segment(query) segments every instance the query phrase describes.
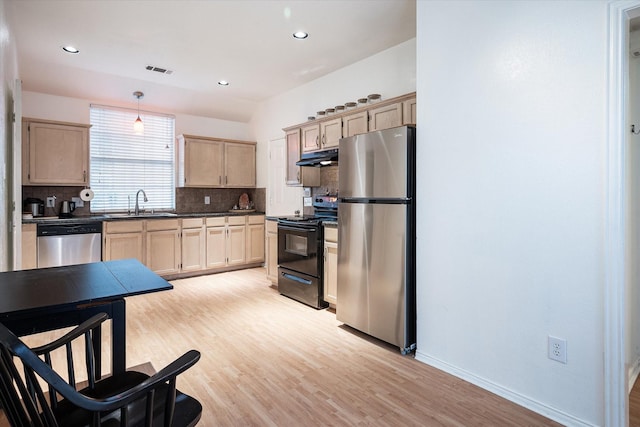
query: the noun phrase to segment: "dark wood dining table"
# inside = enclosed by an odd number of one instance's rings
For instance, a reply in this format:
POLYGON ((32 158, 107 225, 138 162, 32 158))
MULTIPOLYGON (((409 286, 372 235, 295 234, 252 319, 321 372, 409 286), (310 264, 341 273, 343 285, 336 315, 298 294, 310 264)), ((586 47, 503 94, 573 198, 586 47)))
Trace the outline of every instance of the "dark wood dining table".
MULTIPOLYGON (((21 336, 78 325, 92 316, 101 312, 105 313, 111 318, 112 336, 112 373, 123 372, 126 368, 126 308, 125 297, 172 289, 172 285, 135 259, 127 259, 49 268, 4 272, 0 273, 0 322, 13 331, 16 335, 21 336)), ((101 367, 101 335, 96 333, 93 344, 96 349, 96 366, 101 367)))

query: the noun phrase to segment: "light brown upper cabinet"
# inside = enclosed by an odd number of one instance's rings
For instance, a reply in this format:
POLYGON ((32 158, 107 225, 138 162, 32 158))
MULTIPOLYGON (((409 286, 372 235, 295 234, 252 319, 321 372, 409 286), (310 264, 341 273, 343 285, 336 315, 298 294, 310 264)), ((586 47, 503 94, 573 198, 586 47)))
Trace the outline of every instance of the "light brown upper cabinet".
POLYGON ((368 111, 361 111, 356 113, 347 115, 343 117, 343 129, 344 137, 348 137, 353 136, 359 134, 363 134, 368 132, 368 111))
POLYGON ((300 159, 301 147, 300 143, 301 128, 296 128, 286 132, 286 145, 287 149, 286 156, 286 185, 293 186, 320 186, 320 172, 319 168, 309 167, 301 167, 295 164, 300 159))
POLYGON ((321 149, 325 149, 334 148, 338 147, 340 138, 342 138, 342 119, 343 118, 339 117, 334 119, 320 122, 320 142, 321 149))
POLYGON ((403 101, 403 124, 408 125, 416 125, 416 118, 417 102, 416 97, 414 97, 403 101))
POLYGON ((301 127, 302 143, 302 151, 306 153, 318 150, 321 148, 320 141, 320 128, 319 124, 315 123, 314 124, 301 127))
POLYGON ((89 172, 89 125, 31 119, 24 118, 22 124, 23 185, 43 185, 82 186, 88 184, 89 172))
POLYGON ((235 143, 225 142, 225 176, 224 187, 238 187, 242 188, 255 187, 256 183, 256 149, 255 144, 235 143))
POLYGON ((227 187, 250 188, 256 186, 256 143, 247 141, 236 141, 187 135, 179 135, 178 140, 178 185, 186 187, 204 187, 208 188, 227 187))
POLYGON ((403 105, 401 101, 393 104, 384 105, 376 108, 369 109, 369 131, 374 131, 402 126, 403 122, 402 119, 403 105))

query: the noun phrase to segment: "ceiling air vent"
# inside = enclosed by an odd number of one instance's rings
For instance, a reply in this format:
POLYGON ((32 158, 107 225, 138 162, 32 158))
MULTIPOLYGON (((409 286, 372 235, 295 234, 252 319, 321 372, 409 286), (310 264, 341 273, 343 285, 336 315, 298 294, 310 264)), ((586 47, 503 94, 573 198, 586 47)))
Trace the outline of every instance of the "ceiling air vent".
POLYGON ((152 71, 158 72, 164 74, 172 74, 173 72, 174 71, 163 68, 155 66, 148 65, 146 68, 147 70, 152 71))

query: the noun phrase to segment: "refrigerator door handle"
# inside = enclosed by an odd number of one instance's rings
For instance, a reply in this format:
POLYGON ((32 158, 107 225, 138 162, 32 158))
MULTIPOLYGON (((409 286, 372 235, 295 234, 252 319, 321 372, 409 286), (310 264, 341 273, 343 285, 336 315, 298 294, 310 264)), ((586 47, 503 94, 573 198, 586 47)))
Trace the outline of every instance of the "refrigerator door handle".
POLYGON ((355 198, 345 197, 339 199, 339 203, 366 204, 409 204, 412 202, 412 198, 355 198))

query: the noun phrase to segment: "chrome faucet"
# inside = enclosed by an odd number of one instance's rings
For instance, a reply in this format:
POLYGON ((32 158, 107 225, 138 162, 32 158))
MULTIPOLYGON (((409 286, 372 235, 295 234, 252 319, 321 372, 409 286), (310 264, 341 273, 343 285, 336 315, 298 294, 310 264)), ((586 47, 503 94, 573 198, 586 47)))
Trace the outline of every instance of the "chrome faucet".
POLYGON ((137 191, 136 196, 136 200, 134 213, 136 216, 139 215, 139 205, 138 198, 141 191, 142 193, 144 198, 143 200, 144 202, 148 202, 148 199, 144 190, 142 189, 141 189, 137 191))

